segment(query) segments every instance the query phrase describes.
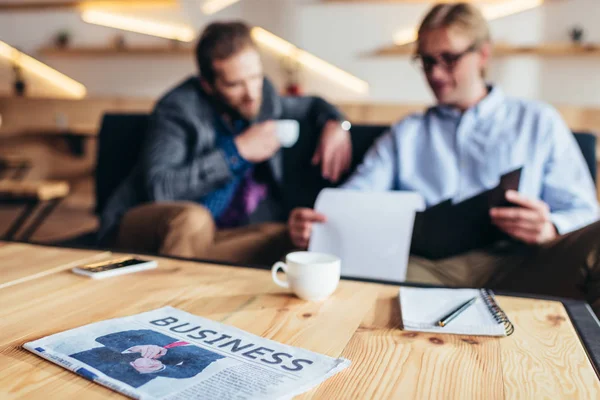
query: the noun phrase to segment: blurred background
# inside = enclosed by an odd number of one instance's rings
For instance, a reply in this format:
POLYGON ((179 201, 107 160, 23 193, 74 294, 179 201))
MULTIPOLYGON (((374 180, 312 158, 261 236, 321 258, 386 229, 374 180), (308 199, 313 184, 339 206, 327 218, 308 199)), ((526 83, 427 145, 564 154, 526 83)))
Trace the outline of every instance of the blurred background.
MULTIPOLYGON (((432 103, 433 99, 420 72, 411 62, 416 26, 434 2, 425 0, 110 0, 102 1, 0 0, 0 158, 5 165, 25 163, 19 178, 25 180, 64 180, 70 184, 70 194, 34 235, 33 240, 46 241, 88 230, 97 224, 93 212, 93 181, 97 135, 102 115, 107 112, 149 112, 157 98, 175 84, 196 71, 192 50, 198 33, 207 23, 217 20, 241 19, 255 26, 253 35, 261 50, 267 74, 284 94, 317 94, 340 106, 354 123, 389 124, 432 103)), ((491 24, 495 46, 494 61, 488 78, 510 95, 549 102, 557 107, 572 130, 600 133, 600 2, 596 0, 472 0, 480 5, 491 24)), ((0 207, 0 234, 17 214, 17 205, 0 207)))

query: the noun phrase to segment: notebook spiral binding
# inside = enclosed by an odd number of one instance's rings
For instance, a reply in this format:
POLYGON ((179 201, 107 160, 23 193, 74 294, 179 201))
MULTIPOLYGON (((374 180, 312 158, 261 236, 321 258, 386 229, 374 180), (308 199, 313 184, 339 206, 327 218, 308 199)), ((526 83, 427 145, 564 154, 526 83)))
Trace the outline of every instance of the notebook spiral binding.
POLYGON ((505 327, 506 335, 509 336, 514 333, 514 325, 510 321, 503 310, 500 308, 496 302, 494 295, 492 291, 487 289, 481 289, 481 296, 486 305, 490 311, 493 317, 498 323, 502 323, 505 327))

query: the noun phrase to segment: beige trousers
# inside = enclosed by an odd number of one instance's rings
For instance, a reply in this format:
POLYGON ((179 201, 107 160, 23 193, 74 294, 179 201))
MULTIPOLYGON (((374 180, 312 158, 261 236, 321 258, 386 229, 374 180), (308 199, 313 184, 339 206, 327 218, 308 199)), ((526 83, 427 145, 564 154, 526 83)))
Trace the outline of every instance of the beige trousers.
POLYGON ((598 316, 600 312, 600 221, 576 231, 565 235, 549 243, 535 247, 515 244, 474 251, 446 259, 434 261, 414 256, 410 257, 406 281, 460 287, 487 287, 499 290, 509 290, 517 292, 586 299, 591 305, 598 316))
POLYGON ((128 251, 157 253, 163 255, 238 263, 246 263, 266 266, 275 262, 293 249, 285 223, 268 223, 252 225, 233 229, 217 230, 211 214, 204 206, 190 202, 162 202, 141 205, 130 210, 123 217, 116 236, 116 247, 128 251))

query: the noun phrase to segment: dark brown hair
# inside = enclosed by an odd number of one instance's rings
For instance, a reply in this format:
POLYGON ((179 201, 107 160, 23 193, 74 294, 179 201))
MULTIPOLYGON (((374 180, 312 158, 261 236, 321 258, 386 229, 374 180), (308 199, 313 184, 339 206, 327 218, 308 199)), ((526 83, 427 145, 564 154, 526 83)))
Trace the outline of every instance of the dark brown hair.
POLYGON ((239 21, 232 21, 230 22, 217 22, 209 24, 204 30, 199 39, 196 49, 196 58, 201 77, 210 83, 214 82, 216 78, 213 63, 216 60, 221 60, 226 59, 249 47, 256 47, 251 36, 251 28, 243 22, 239 21))

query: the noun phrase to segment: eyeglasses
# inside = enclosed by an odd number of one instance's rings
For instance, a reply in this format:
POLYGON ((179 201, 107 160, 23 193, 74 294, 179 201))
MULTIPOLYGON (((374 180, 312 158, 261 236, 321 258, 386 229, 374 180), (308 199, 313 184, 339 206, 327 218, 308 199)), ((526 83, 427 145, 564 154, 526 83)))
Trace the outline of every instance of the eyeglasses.
POLYGON ((473 44, 464 51, 459 53, 452 53, 446 52, 442 53, 438 56, 423 54, 415 54, 413 57, 413 63, 426 72, 432 71, 435 66, 439 65, 447 71, 450 72, 455 68, 458 63, 464 56, 477 50, 478 48, 477 44, 473 44))

